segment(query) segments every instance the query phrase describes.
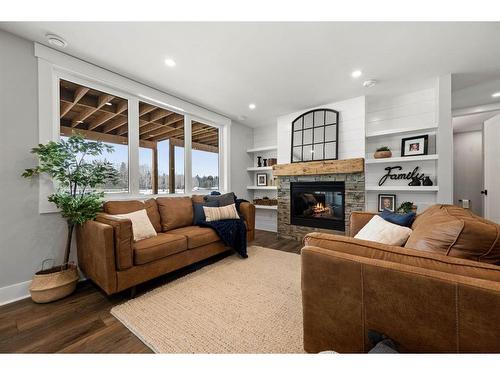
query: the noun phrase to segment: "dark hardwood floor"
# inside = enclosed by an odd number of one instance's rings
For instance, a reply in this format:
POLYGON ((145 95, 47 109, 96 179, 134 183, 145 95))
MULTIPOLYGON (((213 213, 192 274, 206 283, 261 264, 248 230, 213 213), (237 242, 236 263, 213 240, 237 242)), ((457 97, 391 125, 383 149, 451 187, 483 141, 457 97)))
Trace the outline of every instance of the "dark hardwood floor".
MULTIPOLYGON (((105 295, 100 289, 89 281, 80 282, 75 293, 64 299, 48 304, 34 304, 30 298, 0 307, 0 353, 151 353, 150 349, 110 314, 111 307, 126 301, 129 297, 129 293, 125 292, 110 297, 105 295)), ((298 253, 302 245, 297 241, 277 239, 275 232, 257 231, 255 241, 249 244, 280 250, 298 253)), ((137 287, 137 294, 141 294, 216 261, 228 255, 224 254, 184 269, 143 284, 137 287)))

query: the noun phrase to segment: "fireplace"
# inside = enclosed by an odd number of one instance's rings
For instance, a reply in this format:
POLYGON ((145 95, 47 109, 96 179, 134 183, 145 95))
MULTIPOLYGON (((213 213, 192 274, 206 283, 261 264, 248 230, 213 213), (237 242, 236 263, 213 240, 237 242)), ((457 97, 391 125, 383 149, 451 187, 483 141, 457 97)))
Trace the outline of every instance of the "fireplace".
POLYGON ((319 182, 291 182, 290 187, 291 197, 290 202, 291 206, 290 211, 290 224, 295 225, 344 231, 345 225, 345 183, 342 181, 321 181, 319 182))

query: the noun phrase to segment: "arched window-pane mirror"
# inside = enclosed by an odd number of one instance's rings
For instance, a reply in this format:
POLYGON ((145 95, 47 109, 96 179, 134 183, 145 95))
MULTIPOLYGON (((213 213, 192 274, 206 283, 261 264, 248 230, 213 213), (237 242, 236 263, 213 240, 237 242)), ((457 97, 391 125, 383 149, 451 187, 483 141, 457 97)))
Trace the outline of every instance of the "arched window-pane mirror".
POLYGON ((297 162, 323 160, 336 160, 338 157, 338 122, 339 112, 329 109, 317 109, 307 112, 295 119, 292 123, 291 156, 291 162, 297 162))

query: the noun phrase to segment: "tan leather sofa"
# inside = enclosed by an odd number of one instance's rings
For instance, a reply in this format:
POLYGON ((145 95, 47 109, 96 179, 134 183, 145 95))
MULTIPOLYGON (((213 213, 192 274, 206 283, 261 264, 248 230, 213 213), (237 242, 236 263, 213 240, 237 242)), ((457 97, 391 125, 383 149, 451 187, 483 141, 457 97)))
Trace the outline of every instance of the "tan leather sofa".
MULTIPOLYGON (((390 246, 348 237, 316 233, 307 234, 302 252, 302 277, 304 348, 307 352, 334 350, 341 353, 365 353, 371 349, 367 337, 368 329, 383 333, 398 342, 400 351, 414 353, 500 353, 500 226, 476 216, 456 206, 435 205, 417 217, 412 226, 413 232, 405 247, 390 246)), ((350 235, 354 236, 375 214, 354 212, 350 221, 350 235)))
MULTIPOLYGON (((191 197, 164 197, 142 201, 137 200, 125 201, 109 201, 104 204, 104 212, 98 215, 95 221, 90 221, 77 228, 78 264, 84 274, 99 286, 109 295, 122 291, 154 278, 226 251, 230 250, 220 239, 213 229, 193 225, 193 201, 202 202, 202 195, 191 197), (156 237, 133 242, 131 220, 118 218, 114 215, 132 212, 146 208, 150 220, 158 234, 156 237)), ((239 208, 247 228, 247 240, 254 240, 255 230, 255 206, 244 201, 239 208)))

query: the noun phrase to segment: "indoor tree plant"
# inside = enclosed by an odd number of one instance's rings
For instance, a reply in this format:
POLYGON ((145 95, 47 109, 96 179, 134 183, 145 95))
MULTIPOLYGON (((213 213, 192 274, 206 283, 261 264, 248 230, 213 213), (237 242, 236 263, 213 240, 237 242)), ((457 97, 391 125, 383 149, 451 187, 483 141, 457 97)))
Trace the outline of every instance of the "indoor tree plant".
POLYGON ((86 158, 100 156, 104 151, 113 152, 113 147, 98 141, 88 141, 79 135, 74 135, 66 139, 62 139, 57 142, 51 141, 44 145, 40 144, 30 151, 39 157, 39 165, 25 170, 22 176, 28 178, 44 174, 52 178, 56 186, 56 191, 48 197, 48 201, 54 203, 67 223, 68 230, 63 264, 37 273, 34 278, 31 289, 33 299, 37 302, 47 302, 61 298, 73 292, 78 278, 76 267, 69 264, 72 237, 75 225, 82 224, 89 220, 93 220, 102 207, 104 193, 95 189, 108 182, 117 184, 119 173, 110 162, 98 160, 87 161, 86 158), (37 289, 36 299, 33 292, 35 288, 35 279, 38 274, 40 278, 39 283, 44 285, 37 289))

